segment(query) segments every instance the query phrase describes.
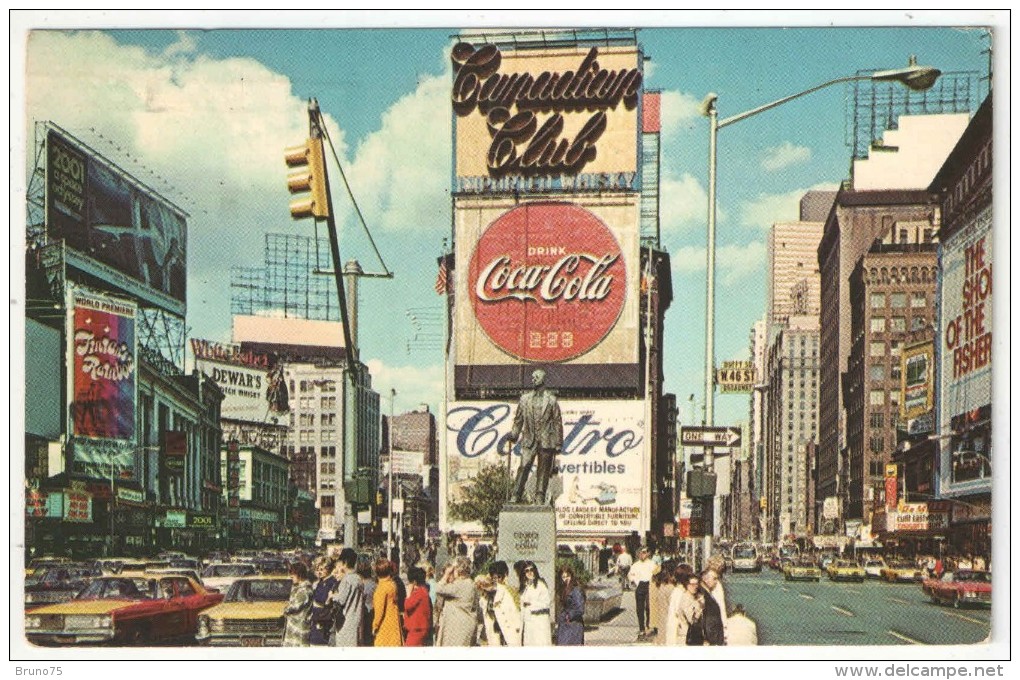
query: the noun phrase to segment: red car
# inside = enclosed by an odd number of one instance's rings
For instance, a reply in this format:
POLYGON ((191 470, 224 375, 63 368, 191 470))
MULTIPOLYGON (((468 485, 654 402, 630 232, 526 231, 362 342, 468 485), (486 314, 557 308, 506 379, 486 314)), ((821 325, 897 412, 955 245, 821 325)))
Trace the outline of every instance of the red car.
POLYGON ((41 645, 89 644, 141 645, 174 641, 192 641, 196 632, 198 613, 220 602, 225 595, 208 591, 193 578, 173 575, 150 577, 144 575, 96 577, 75 599, 65 602, 26 610, 25 619, 26 636, 31 643, 41 645))
POLYGON ((922 581, 922 590, 937 604, 950 604, 957 608, 963 605, 974 605, 991 606, 992 595, 991 573, 987 571, 959 570, 955 572, 946 572, 938 579, 930 578, 922 581))

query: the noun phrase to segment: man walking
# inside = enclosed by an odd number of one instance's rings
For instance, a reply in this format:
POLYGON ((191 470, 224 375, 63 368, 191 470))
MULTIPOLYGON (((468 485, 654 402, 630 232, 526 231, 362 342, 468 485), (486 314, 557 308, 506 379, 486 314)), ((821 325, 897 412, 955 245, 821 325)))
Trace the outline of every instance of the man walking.
POLYGON ((620 580, 621 586, 624 591, 630 590, 629 572, 633 563, 633 559, 625 547, 622 547, 620 552, 616 558, 615 565, 616 574, 620 580))
POLYGON ((631 567, 629 573, 629 580, 635 587, 635 600, 639 631, 638 640, 649 634, 648 626, 650 619, 649 592, 650 582, 657 569, 655 562, 650 559, 648 547, 641 547, 638 552, 638 559, 631 567))

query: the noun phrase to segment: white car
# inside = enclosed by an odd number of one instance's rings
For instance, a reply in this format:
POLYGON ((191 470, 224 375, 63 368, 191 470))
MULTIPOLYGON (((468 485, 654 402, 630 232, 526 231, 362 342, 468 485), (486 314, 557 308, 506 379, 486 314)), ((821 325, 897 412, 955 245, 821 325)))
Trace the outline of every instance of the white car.
POLYGON ((245 576, 257 576, 258 571, 254 565, 249 563, 235 563, 215 563, 208 566, 202 571, 202 580, 207 589, 214 589, 220 592, 226 592, 234 581, 245 576))
POLYGON ((883 558, 868 558, 862 561, 866 578, 881 578, 881 572, 887 565, 883 558))

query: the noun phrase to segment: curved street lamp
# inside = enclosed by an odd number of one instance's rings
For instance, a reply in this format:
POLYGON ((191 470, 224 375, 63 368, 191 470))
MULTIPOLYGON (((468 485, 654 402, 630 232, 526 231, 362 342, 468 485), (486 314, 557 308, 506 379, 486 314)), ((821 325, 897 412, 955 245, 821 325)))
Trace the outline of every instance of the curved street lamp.
MULTIPOLYGON (((709 118, 709 167, 706 315, 705 394, 705 424, 711 427, 714 423, 714 308, 715 266, 716 196, 717 158, 716 149, 718 130, 822 89, 841 83, 864 80, 899 82, 913 91, 923 91, 934 85, 941 73, 940 69, 918 65, 915 57, 911 54, 906 67, 837 78, 735 115, 719 120, 717 106, 718 94, 708 93, 700 107, 701 113, 709 118)), ((705 467, 710 470, 713 466, 713 456, 710 448, 705 449, 705 467)))

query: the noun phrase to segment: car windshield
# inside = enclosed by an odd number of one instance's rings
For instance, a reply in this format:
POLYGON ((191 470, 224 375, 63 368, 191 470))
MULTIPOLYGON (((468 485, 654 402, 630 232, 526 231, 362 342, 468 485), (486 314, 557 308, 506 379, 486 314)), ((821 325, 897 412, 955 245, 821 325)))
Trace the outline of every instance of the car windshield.
POLYGON ((231 587, 225 599, 229 602, 282 601, 289 600, 292 581, 283 579, 247 580, 234 582, 231 587))
POLYGON ((203 578, 216 577, 239 577, 257 574, 253 566, 245 564, 224 564, 222 565, 212 565, 206 568, 203 573, 203 578))
POLYGON ((151 599, 152 582, 142 578, 113 578, 111 579, 97 579, 93 581, 78 594, 77 599, 151 599))
POLYGON ((855 568, 857 565, 851 561, 845 560, 840 560, 836 562, 836 566, 842 568, 855 568))
POLYGON ((902 560, 897 560, 899 561, 895 561, 890 565, 894 568, 899 569, 911 569, 916 568, 914 564, 908 561, 902 560))
POLYGON ((735 548, 733 554, 733 559, 750 559, 756 556, 755 548, 745 547, 743 548, 735 548))
POLYGON ((955 580, 959 582, 966 582, 989 583, 991 582, 991 574, 987 572, 957 572, 956 575, 955 580))

